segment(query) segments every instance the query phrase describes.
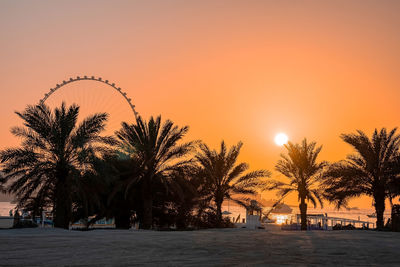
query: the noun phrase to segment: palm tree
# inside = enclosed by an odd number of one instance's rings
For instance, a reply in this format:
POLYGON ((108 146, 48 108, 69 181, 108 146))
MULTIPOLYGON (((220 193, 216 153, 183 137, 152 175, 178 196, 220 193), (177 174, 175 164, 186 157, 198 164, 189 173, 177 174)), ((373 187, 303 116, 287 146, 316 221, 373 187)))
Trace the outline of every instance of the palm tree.
POLYGON ((178 188, 171 195, 171 201, 174 205, 177 214, 175 222, 177 229, 184 229, 191 225, 193 226, 195 222, 194 210, 198 207, 199 199, 199 194, 196 187, 197 183, 194 168, 189 168, 176 172, 175 177, 177 181, 178 188))
POLYGON ((157 222, 162 227, 174 225, 179 229, 184 229, 191 225, 194 226, 195 222, 194 212, 198 202, 198 194, 195 185, 193 168, 190 164, 187 168, 181 168, 170 175, 175 183, 171 183, 169 190, 163 190, 163 184, 156 185, 159 187, 157 196, 153 202, 153 221, 157 222))
POLYGON ((4 180, 2 173, 0 171, 0 194, 5 193, 6 193, 6 191, 3 184, 2 184, 4 180))
POLYGON ((180 128, 168 120, 161 124, 161 115, 156 118, 151 117, 148 122, 144 121, 141 117, 137 117, 137 123, 130 125, 123 123, 122 128, 116 134, 120 142, 120 146, 121 150, 130 155, 131 158, 136 158, 135 161, 141 163, 140 170, 138 174, 131 176, 126 186, 126 196, 131 191, 134 186, 140 186, 141 190, 143 205, 143 216, 141 226, 144 229, 151 229, 153 218, 152 214, 153 208, 153 200, 155 193, 155 183, 162 183, 167 190, 174 182, 171 174, 176 170, 190 163, 192 160, 184 158, 194 149, 195 142, 190 142, 179 144, 178 143, 188 131, 188 125, 180 128))
POLYGON ((116 151, 117 153, 108 158, 107 161, 108 165, 112 167, 111 177, 112 177, 110 186, 109 186, 104 205, 109 217, 114 217, 116 228, 123 229, 128 229, 131 225, 131 220, 134 211, 138 215, 142 215, 143 205, 141 200, 142 196, 140 189, 140 184, 139 182, 132 184, 132 180, 140 177, 143 173, 143 166, 142 162, 139 158, 122 153, 122 151, 116 151))
POLYGON ((390 165, 391 170, 392 174, 391 178, 388 183, 388 196, 391 207, 393 207, 393 199, 398 196, 400 196, 400 176, 398 175, 400 172, 400 155, 396 155, 398 156, 394 156, 394 158, 390 165))
POLYGON ((280 196, 284 197, 292 192, 297 192, 300 202, 299 207, 301 215, 301 230, 307 230, 307 207, 306 200, 312 202, 315 208, 317 205, 317 200, 323 208, 322 196, 322 192, 317 186, 319 180, 320 180, 322 172, 327 163, 323 162, 317 163, 317 158, 323 146, 316 147, 316 142, 308 143, 306 139, 304 139, 301 144, 294 144, 290 142, 286 144, 287 154, 281 154, 281 158, 274 168, 289 179, 288 183, 276 180, 271 180, 268 189, 273 190, 277 189, 280 196))
POLYGON ((254 195, 257 193, 257 189, 261 189, 265 184, 261 177, 270 177, 270 172, 266 170, 258 170, 245 173, 249 168, 248 163, 240 163, 236 164, 241 148, 243 144, 240 141, 236 146, 232 146, 228 151, 224 141, 221 142, 219 153, 218 151, 212 150, 205 144, 200 145, 200 152, 195 156, 200 166, 199 175, 203 178, 205 190, 210 195, 216 206, 217 227, 221 227, 222 219, 222 211, 221 209, 224 199, 231 199, 237 203, 244 206, 245 204, 242 199, 239 198, 240 195, 254 195))
POLYGON ((354 134, 342 134, 341 137, 343 141, 351 145, 357 152, 347 156, 346 160, 332 164, 326 173, 324 184, 326 192, 326 197, 331 201, 335 202, 338 208, 345 206, 350 198, 357 197, 361 195, 371 196, 374 200, 374 204, 377 216, 377 228, 380 229, 384 227, 384 221, 383 216, 385 208, 385 200, 399 193, 393 190, 393 185, 397 183, 396 178, 400 173, 399 166, 399 160, 400 136, 396 134, 396 127, 389 132, 383 127, 379 132, 376 128, 370 139, 364 132, 359 130, 354 134))
MULTIPOLYGON (((21 147, 6 149, 0 152, 0 159, 4 176, 2 181, 5 185, 7 192, 15 194, 18 200, 18 206, 22 207, 33 199, 40 202, 50 197, 53 204, 54 222, 56 227, 68 228, 71 220, 72 213, 73 195, 78 192, 82 177, 90 173, 94 173, 93 163, 97 153, 102 151, 106 148, 99 144, 111 143, 113 139, 99 135, 104 129, 108 114, 102 113, 93 115, 86 118, 77 126, 77 120, 80 108, 75 104, 67 108, 64 103, 53 111, 43 103, 33 106, 29 106, 22 112, 15 112, 23 121, 25 127, 15 127, 11 130, 14 135, 22 139, 21 147)), ((37 203, 40 207, 42 204, 37 203)))

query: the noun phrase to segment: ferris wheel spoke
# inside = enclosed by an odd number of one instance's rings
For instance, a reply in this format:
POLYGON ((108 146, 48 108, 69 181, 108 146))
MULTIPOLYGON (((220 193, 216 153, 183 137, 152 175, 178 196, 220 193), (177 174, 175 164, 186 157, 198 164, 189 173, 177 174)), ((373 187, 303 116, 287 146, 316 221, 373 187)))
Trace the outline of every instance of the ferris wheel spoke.
POLYGON ((85 76, 82 77, 78 76, 75 78, 69 78, 69 80, 65 81, 65 80, 60 84, 56 84, 56 87, 50 89, 44 96, 40 101, 41 103, 45 103, 46 100, 54 93, 58 90, 59 90, 64 86, 70 83, 86 80, 95 81, 100 82, 107 85, 121 94, 126 101, 129 105, 136 119, 137 119, 138 114, 136 110, 135 109, 135 105, 132 104, 132 100, 128 97, 126 92, 123 92, 121 88, 116 86, 115 83, 111 83, 107 80, 102 79, 104 78, 99 77, 97 78, 94 76, 89 77, 85 75, 85 76))
MULTIPOLYGON (((94 113, 105 112, 109 114, 109 122, 107 125, 107 131, 116 130, 121 126, 121 118, 127 118, 130 109, 133 114, 136 121, 139 115, 135 108, 131 98, 119 87, 115 83, 101 77, 90 76, 84 75, 86 76, 80 76, 72 77, 57 84, 46 92, 40 102, 49 104, 55 103, 60 97, 62 102, 73 99, 70 104, 78 104, 81 108, 82 114, 89 113, 87 109, 91 109, 90 113, 94 113), (104 84, 105 86, 97 87, 87 87, 87 82, 83 88, 79 88, 74 85, 68 86, 67 85, 87 81, 104 84), (114 96, 110 95, 104 97, 104 91, 101 95, 102 90, 107 90, 106 88, 112 89, 111 91, 118 93, 114 96), (122 111, 124 106, 113 98, 118 98, 118 96, 123 98, 123 101, 129 105, 125 107, 128 110, 122 111), (89 96, 82 97, 83 92, 88 92, 89 96), (61 91, 64 95, 60 95, 61 91)), ((132 120, 130 119, 128 118, 128 122, 132 120)))

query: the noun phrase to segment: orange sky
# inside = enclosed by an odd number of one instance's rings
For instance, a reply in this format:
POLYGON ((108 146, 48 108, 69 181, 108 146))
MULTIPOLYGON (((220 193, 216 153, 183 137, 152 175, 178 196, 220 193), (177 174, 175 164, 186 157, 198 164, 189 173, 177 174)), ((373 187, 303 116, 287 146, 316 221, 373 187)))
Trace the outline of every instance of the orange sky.
MULTIPOLYGON (((189 139, 201 139, 214 148, 223 138, 231 145, 240 140, 244 142, 241 160, 249 162, 252 168, 266 168, 272 170, 283 149, 273 144, 273 137, 278 131, 286 132, 292 141, 300 141, 304 136, 324 146, 320 159, 332 161, 341 159, 352 150, 339 139, 339 134, 361 129, 369 133, 376 127, 393 127, 399 125, 400 100, 400 31, 400 2, 394 1, 155 1, 24 1, 4 0, 0 2, 0 63, 1 113, 0 148, 17 144, 17 140, 9 134, 10 127, 20 124, 13 112, 38 101, 47 90, 64 79, 79 75, 97 75, 113 81, 126 90, 136 106, 139 113, 145 117, 160 114, 180 125, 191 125, 189 139)), ((82 89, 98 87, 87 83, 78 88, 79 94, 63 92, 59 97, 79 98, 90 107, 112 105, 116 114, 130 112, 120 97, 100 87, 90 94, 82 89)), ((371 201, 364 198, 351 203, 360 207, 370 207, 371 201)), ((267 199, 275 196, 271 193, 265 193, 267 199)))

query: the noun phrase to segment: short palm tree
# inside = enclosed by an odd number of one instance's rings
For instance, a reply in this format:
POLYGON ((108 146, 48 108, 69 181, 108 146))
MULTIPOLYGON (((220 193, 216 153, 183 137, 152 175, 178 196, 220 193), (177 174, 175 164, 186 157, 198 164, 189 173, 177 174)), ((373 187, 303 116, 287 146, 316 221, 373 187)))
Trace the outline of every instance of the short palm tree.
POLYGON ((258 170, 245 173, 250 167, 247 163, 237 163, 237 161, 241 148, 243 144, 240 141, 236 146, 232 146, 228 151, 224 141, 222 141, 220 147, 220 151, 212 150, 205 144, 200 145, 200 152, 196 155, 196 159, 200 167, 199 174, 203 179, 204 187, 203 191, 208 192, 216 207, 217 227, 220 227, 222 222, 222 211, 221 209, 224 199, 231 199, 241 205, 246 205, 240 197, 241 196, 256 195, 258 189, 264 188, 265 183, 261 178, 270 176, 270 172, 266 170, 258 170))
MULTIPOLYGON (((163 123, 161 121, 161 115, 156 118, 151 117, 148 122, 144 121, 141 117, 138 117, 136 124, 129 125, 123 122, 121 129, 116 134, 120 142, 120 149, 126 153, 137 162, 140 162, 140 171, 131 177, 127 183, 125 191, 127 195, 134 186, 140 186, 141 190, 143 205, 143 217, 141 223, 141 228, 146 229, 151 229, 153 218, 152 214, 153 208, 153 200, 155 193, 155 184, 160 183, 164 185, 166 189, 171 187, 173 180, 171 174, 178 169, 190 163, 191 159, 187 159, 188 154, 194 149, 195 142, 178 143, 188 131, 188 126, 180 128, 168 120, 163 123)), ((137 169, 138 166, 133 166, 137 169)))
POLYGON ((315 208, 317 205, 317 200, 323 207, 322 196, 322 192, 318 187, 322 172, 327 163, 325 162, 317 162, 317 158, 322 148, 322 146, 317 147, 315 142, 308 143, 306 139, 304 139, 301 144, 294 144, 290 142, 286 144, 287 154, 281 154, 281 158, 274 168, 289 179, 288 183, 277 180, 271 180, 268 189, 273 190, 278 190, 278 193, 282 198, 292 192, 297 192, 300 202, 299 206, 301 215, 301 230, 307 230, 307 207, 306 200, 312 202, 315 208))
POLYGON ((11 132, 16 136, 22 138, 21 147, 6 149, 0 152, 0 159, 4 176, 2 181, 6 188, 7 192, 15 194, 18 200, 18 206, 22 207, 33 200, 42 201, 50 197, 53 206, 54 222, 56 227, 68 228, 72 217, 73 195, 79 191, 80 179, 86 174, 95 172, 93 168, 93 163, 96 158, 96 154, 104 148, 101 144, 110 143, 112 139, 98 135, 104 130, 107 114, 103 113, 90 116, 77 125, 79 108, 76 104, 67 108, 64 103, 53 111, 43 103, 35 106, 29 106, 22 112, 15 112, 23 121, 25 127, 14 127, 11 132))
POLYGON ((374 204, 377 216, 377 228, 380 229, 384 226, 383 216, 385 208, 385 200, 394 196, 399 191, 393 190, 393 184, 399 184, 397 178, 400 173, 399 166, 399 160, 400 136, 396 134, 396 127, 389 132, 383 127, 379 132, 376 128, 370 139, 364 132, 358 130, 356 134, 342 134, 341 137, 343 141, 349 144, 355 149, 356 153, 347 156, 348 159, 332 164, 325 174, 325 178, 324 185, 326 189, 326 197, 330 200, 336 203, 337 207, 346 206, 348 199, 364 195, 371 196, 374 200, 374 204))

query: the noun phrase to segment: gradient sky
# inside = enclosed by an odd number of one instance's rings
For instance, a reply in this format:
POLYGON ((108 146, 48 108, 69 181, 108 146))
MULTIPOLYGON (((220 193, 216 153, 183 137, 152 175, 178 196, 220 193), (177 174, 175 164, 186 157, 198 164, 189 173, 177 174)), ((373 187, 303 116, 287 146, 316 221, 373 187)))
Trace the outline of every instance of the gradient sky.
MULTIPOLYGON (((272 142, 277 132, 286 132, 292 141, 297 142, 306 137, 323 145, 321 160, 335 161, 344 158, 352 149, 340 140, 339 135, 361 129, 370 134, 375 127, 394 127, 400 125, 400 74, 400 1, 392 1, 175 1, 27 1, 1 0, 0 5, 0 86, 1 90, 0 107, 1 120, 0 137, 0 148, 19 144, 9 132, 10 127, 21 124, 13 112, 22 109, 28 104, 34 104, 55 84, 72 76, 93 75, 100 76, 116 83, 128 92, 140 114, 146 117, 161 114, 180 125, 190 125, 189 139, 201 139, 215 148, 223 138, 230 146, 241 140, 244 144, 240 160, 249 162, 252 168, 266 168, 272 170, 283 149, 272 142)), ((129 112, 122 99, 111 92, 103 94, 104 87, 89 93, 83 89, 97 87, 87 82, 78 89, 79 93, 68 97, 77 97, 98 106, 114 105, 116 114, 129 112)), ((371 199, 362 198, 351 203, 360 207, 370 207, 371 199)), ((273 198, 274 194, 266 193, 265 198, 273 198)))

